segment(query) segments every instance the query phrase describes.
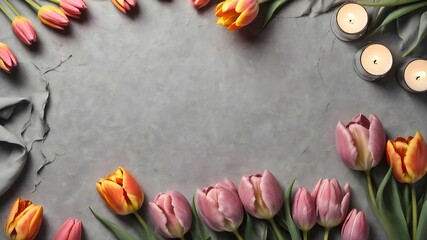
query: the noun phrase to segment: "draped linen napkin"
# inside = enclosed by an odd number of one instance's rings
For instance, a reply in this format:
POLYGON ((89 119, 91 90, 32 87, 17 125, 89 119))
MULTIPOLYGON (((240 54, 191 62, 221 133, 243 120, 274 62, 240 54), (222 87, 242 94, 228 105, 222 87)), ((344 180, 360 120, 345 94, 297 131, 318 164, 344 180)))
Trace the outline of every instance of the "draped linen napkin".
POLYGON ((0 184, 0 196, 4 194, 18 178, 27 160, 27 152, 30 151, 33 143, 44 139, 49 130, 48 124, 44 121, 44 111, 49 95, 49 91, 44 91, 33 94, 27 98, 11 97, 0 97, 0 184))

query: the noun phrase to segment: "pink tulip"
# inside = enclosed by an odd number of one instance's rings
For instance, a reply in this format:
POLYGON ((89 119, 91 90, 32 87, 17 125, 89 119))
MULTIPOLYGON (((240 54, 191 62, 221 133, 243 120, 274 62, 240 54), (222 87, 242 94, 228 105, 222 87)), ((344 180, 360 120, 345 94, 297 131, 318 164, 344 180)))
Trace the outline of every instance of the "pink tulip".
POLYGON ((70 218, 69 217, 59 229, 55 236, 54 235, 54 240, 81 240, 82 236, 82 222, 76 219, 70 218))
POLYGON ((12 69, 16 67, 18 63, 16 58, 12 51, 10 49, 6 44, 0 42, 0 69, 1 69, 7 73, 10 73, 12 69))
POLYGON ((299 188, 297 191, 293 201, 292 213, 292 217, 295 223, 300 230, 305 231, 309 231, 316 223, 317 219, 316 212, 316 208, 314 200, 311 194, 307 188, 299 188))
POLYGON ((238 192, 241 200, 246 211, 251 215, 257 218, 271 220, 279 211, 282 207, 284 202, 282 189, 276 178, 266 169, 263 174, 256 174, 245 177, 245 176, 241 179, 238 192))
POLYGON ((136 0, 112 0, 113 4, 121 11, 124 13, 126 13, 130 11, 130 10, 136 6, 136 0))
POLYGON ((76 18, 80 18, 81 12, 87 9, 87 6, 84 0, 59 0, 59 3, 60 7, 65 14, 70 17, 76 18))
POLYGON ((194 7, 198 9, 203 7, 208 4, 210 0, 190 0, 190 1, 194 6, 194 7))
POLYGON ((206 224, 214 231, 222 231, 233 232, 237 230, 243 220, 244 213, 242 204, 235 186, 231 181, 225 179, 224 181, 218 182, 215 186, 211 186, 201 189, 203 190, 198 189, 196 195, 196 204, 201 217, 206 224))
POLYGON ((360 171, 367 171, 376 166, 382 158, 384 153, 386 142, 385 134, 383 126, 380 120, 375 115, 371 114, 369 121, 363 114, 358 114, 345 126, 340 121, 336 128, 336 147, 339 155, 342 160, 349 168, 360 171))
POLYGON ((341 233, 342 240, 367 240, 369 236, 369 225, 364 213, 360 211, 359 213, 356 209, 352 209, 344 222, 341 233))
POLYGON ((57 29, 62 30, 69 24, 69 20, 61 9, 51 5, 45 5, 41 7, 40 7, 38 11, 38 17, 42 23, 50 27, 57 29))
POLYGON ((313 192, 313 196, 316 206, 316 213, 318 217, 318 224, 326 228, 330 228, 334 227, 338 225, 343 221, 347 214, 350 201, 350 189, 347 183, 343 191, 339 183, 336 179, 320 179, 315 188, 313 192))
POLYGON ((182 238, 186 233, 190 229, 192 221, 192 213, 190 205, 185 197, 180 193, 176 191, 170 191, 165 193, 159 193, 152 202, 149 203, 149 212, 153 218, 156 229, 158 233, 164 237, 169 238, 182 238))
POLYGON ((31 45, 36 42, 36 33, 34 28, 32 24, 28 19, 23 16, 16 16, 12 22, 12 29, 15 34, 23 43, 27 45, 31 45))

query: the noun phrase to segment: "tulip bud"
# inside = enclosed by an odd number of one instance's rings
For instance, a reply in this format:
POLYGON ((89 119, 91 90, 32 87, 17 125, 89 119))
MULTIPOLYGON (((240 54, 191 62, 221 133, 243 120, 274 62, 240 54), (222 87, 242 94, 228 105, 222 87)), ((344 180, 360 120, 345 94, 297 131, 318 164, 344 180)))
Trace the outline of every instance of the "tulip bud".
POLYGON ((191 207, 187 200, 181 193, 174 191, 170 191, 165 193, 159 193, 152 202, 149 203, 149 209, 150 213, 153 218, 156 229, 158 233, 164 237, 169 238, 182 238, 187 233, 191 226, 192 220, 192 214, 191 207))
POLYGON ((82 222, 76 219, 70 218, 69 217, 59 229, 55 236, 54 235, 54 240, 81 240, 82 236, 82 222))
POLYGON ((342 240, 367 240, 369 236, 369 225, 364 213, 360 211, 359 213, 356 209, 352 209, 354 210, 351 210, 344 222, 341 233, 342 240))
POLYGON ((105 202, 110 208, 113 212, 119 215, 126 215, 134 213, 139 210, 143 203, 144 199, 144 194, 141 188, 131 173, 124 168, 118 167, 115 173, 110 174, 106 178, 102 178, 96 183, 96 187, 98 192, 105 202))
POLYGON ((190 0, 190 1, 194 6, 194 7, 198 9, 203 7, 208 4, 210 0, 190 0))
POLYGON ((80 18, 81 13, 82 11, 87 9, 87 6, 84 0, 59 0, 59 3, 60 7, 65 14, 70 17, 75 18, 80 18))
POLYGON ((363 114, 358 114, 345 126, 340 121, 336 128, 336 148, 341 159, 349 168, 360 171, 367 171, 374 167, 379 163, 383 156, 385 147, 385 141, 386 141, 384 129, 380 120, 375 115, 371 114, 369 121, 363 114))
POLYGON ((347 214, 350 201, 350 189, 347 183, 343 191, 340 185, 336 179, 320 179, 315 188, 313 192, 313 196, 316 206, 316 213, 318 217, 318 224, 326 228, 330 228, 334 227, 338 225, 343 221, 347 214))
POLYGON ((8 239, 14 239, 31 240, 35 239, 39 231, 42 221, 43 211, 43 207, 33 204, 31 201, 18 198, 14 203, 10 210, 9 214, 6 221, 5 228, 5 233, 8 239))
POLYGON ((238 192, 241 200, 246 211, 251 215, 257 218, 270 220, 277 214, 282 207, 284 202, 282 189, 281 189, 280 185, 274 176, 266 169, 263 174, 257 174, 251 175, 247 177, 245 176, 241 179, 238 192))
POLYGON ((62 30, 69 24, 69 20, 66 16, 62 10, 57 7, 50 5, 45 5, 41 7, 40 7, 38 11, 38 17, 42 23, 50 27, 57 29, 62 30))
POLYGON ((245 26, 249 24, 256 18, 259 11, 259 5, 257 0, 226 0, 218 4, 216 8, 216 16, 219 17, 217 24, 227 27, 229 31, 235 30, 245 26))
POLYGON ((130 11, 130 10, 136 6, 136 0, 112 0, 113 4, 121 11, 124 13, 126 13, 130 11))
POLYGON ((394 176, 399 182, 404 183, 408 183, 412 184, 416 182, 420 179, 426 174, 427 170, 427 157, 426 144, 424 140, 422 135, 417 131, 414 137, 411 136, 406 139, 399 137, 394 141, 388 139, 387 145, 387 149, 386 153, 387 161, 392 167, 394 176))
POLYGON ((10 73, 12 69, 16 67, 18 63, 16 58, 12 51, 10 49, 6 44, 0 42, 0 69, 1 69, 7 73, 10 73))
POLYGON ((36 42, 36 33, 32 24, 28 19, 23 16, 17 16, 12 22, 12 29, 15 34, 23 43, 27 45, 31 45, 36 42))
POLYGON ((305 231, 309 231, 316 223, 317 219, 316 212, 316 208, 314 200, 311 194, 307 188, 301 188, 297 190, 297 191, 293 201, 292 214, 293 219, 296 225, 300 230, 305 231))
POLYGON ((238 229, 243 220, 244 213, 242 205, 235 185, 230 181, 226 179, 225 180, 216 184, 202 189, 203 190, 198 189, 196 195, 196 204, 201 218, 213 231, 223 231, 232 232, 238 229))

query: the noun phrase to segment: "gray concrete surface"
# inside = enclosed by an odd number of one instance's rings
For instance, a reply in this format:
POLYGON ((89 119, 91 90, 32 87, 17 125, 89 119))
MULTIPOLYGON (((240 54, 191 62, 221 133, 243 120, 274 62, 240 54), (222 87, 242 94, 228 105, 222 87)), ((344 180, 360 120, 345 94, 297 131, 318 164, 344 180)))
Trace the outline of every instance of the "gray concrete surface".
MULTIPOLYGON (((348 121, 357 113, 376 113, 382 121, 389 137, 408 136, 418 130, 427 137, 427 96, 410 94, 397 85, 394 72, 380 82, 372 83, 359 79, 353 69, 353 55, 362 42, 344 43, 335 38, 330 29, 330 12, 317 17, 289 18, 282 15, 275 19, 260 33, 258 22, 240 32, 230 32, 216 24, 213 4, 197 13, 187 1, 140 1, 138 13, 132 17, 123 15, 108 1, 88 1, 88 16, 82 21, 72 21, 71 27, 64 33, 48 29, 39 22, 29 8, 20 3, 16 6, 34 22, 40 40, 37 47, 30 49, 19 43, 8 28, 7 18, 0 18, 2 29, 1 39, 12 47, 20 62, 20 71, 11 76, 0 74, 0 96, 26 96, 45 87, 42 79, 49 81, 50 95, 46 119, 52 129, 44 143, 36 143, 20 179, 7 194, 0 198, 0 224, 4 224, 10 204, 19 196, 44 206, 44 222, 38 239, 51 239, 60 225, 69 217, 83 219, 86 239, 115 239, 89 212, 88 206, 132 232, 132 217, 115 217, 105 206, 95 189, 95 182, 114 170, 118 165, 131 169, 146 193, 146 200, 142 212, 147 213, 147 204, 159 191, 178 190, 190 199, 197 188, 206 186, 224 178, 229 178, 237 184, 241 176, 269 169, 285 187, 296 177, 296 186, 313 187, 319 178, 337 178, 341 183, 350 182, 353 194, 351 205, 367 212, 372 229, 371 239, 386 239, 370 209, 364 194, 362 175, 346 168, 340 161, 335 150, 334 129, 339 120, 348 121), (53 162, 37 173, 44 160, 41 151, 53 162), (43 74, 71 55, 70 59, 54 70, 43 74)), ((398 58, 398 39, 393 35, 381 35, 378 40, 389 45, 398 58)), ((333 239, 338 239, 339 230, 335 229, 333 239)))

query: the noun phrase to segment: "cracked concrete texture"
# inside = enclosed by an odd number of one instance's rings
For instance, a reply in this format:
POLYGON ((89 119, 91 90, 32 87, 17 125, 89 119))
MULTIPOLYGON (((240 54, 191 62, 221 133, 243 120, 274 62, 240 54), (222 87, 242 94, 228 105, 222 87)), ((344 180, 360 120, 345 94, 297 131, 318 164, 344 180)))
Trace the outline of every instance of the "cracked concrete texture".
MULTIPOLYGON (((376 113, 382 120, 389 137, 412 135, 417 129, 426 136, 427 96, 409 94, 399 87, 393 73, 378 83, 368 83, 358 78, 352 67, 353 56, 361 42, 349 44, 337 40, 330 30, 330 14, 325 14, 315 18, 288 18, 274 19, 261 33, 256 27, 232 33, 215 24, 214 6, 196 14, 190 3, 175 1, 140 2, 139 14, 133 17, 123 15, 108 1, 88 1, 89 10, 87 20, 72 22, 71 29, 64 33, 53 31, 42 26, 31 11, 22 5, 17 5, 33 22, 37 29, 40 41, 39 46, 31 50, 20 44, 9 31, 2 40, 13 48, 20 62, 20 71, 12 76, 1 75, 0 92, 2 96, 23 96, 42 88, 40 78, 48 80, 51 93, 46 117, 51 129, 45 143, 36 143, 20 180, 7 195, 1 198, 0 211, 0 224, 4 223, 10 205, 19 195, 45 207, 44 222, 39 239, 51 239, 59 226, 69 217, 81 218, 84 222, 86 239, 115 239, 90 213, 88 206, 132 232, 131 217, 117 217, 110 213, 95 190, 95 182, 121 165, 131 170, 146 192, 146 200, 142 212, 147 213, 147 204, 158 192, 175 189, 190 199, 197 189, 228 177, 237 184, 241 176, 270 169, 285 187, 296 177, 296 186, 312 187, 319 178, 337 178, 342 184, 349 182, 353 190, 352 206, 367 212, 372 229, 371 239, 385 239, 365 199, 361 176, 345 167, 339 160, 335 150, 334 131, 338 120, 348 121, 357 113, 376 113), (38 173, 40 166, 51 162, 38 173)), ((383 34, 378 40, 387 43, 397 53, 397 39, 383 34)), ((7 19, 0 19, 0 23, 7 24, 7 19)), ((338 228, 333 234, 337 240, 338 228)))

